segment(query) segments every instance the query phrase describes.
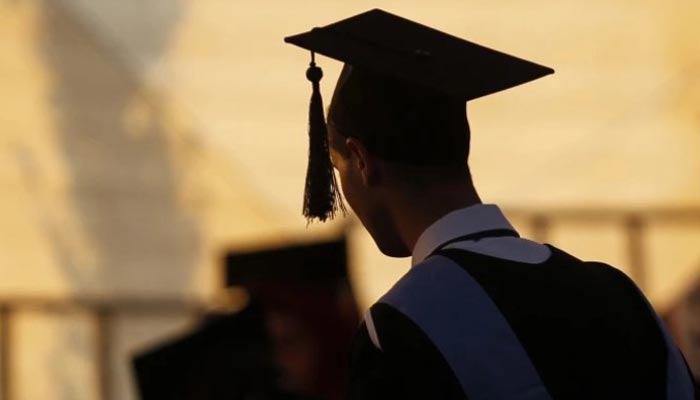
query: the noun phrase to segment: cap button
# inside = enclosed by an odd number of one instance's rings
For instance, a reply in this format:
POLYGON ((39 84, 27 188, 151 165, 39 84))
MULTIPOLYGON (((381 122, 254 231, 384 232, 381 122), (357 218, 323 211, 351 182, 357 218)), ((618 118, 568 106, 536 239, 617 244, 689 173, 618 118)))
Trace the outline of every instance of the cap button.
POLYGON ((418 48, 414 50, 414 55, 419 58, 428 58, 432 57, 432 54, 427 50, 418 48))
POLYGON ((316 66, 317 65, 312 65, 307 69, 306 74, 306 76, 309 81, 314 82, 319 82, 323 76, 323 72, 321 68, 316 66))

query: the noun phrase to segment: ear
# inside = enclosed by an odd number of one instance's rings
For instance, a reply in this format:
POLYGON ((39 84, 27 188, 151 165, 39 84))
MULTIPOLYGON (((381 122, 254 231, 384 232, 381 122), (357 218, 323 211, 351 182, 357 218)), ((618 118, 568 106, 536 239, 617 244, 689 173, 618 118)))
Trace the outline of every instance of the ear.
POLYGON ((350 154, 350 161, 351 167, 359 173, 363 183, 367 186, 374 185, 378 179, 378 167, 376 158, 370 153, 362 142, 352 137, 346 138, 345 144, 350 154))

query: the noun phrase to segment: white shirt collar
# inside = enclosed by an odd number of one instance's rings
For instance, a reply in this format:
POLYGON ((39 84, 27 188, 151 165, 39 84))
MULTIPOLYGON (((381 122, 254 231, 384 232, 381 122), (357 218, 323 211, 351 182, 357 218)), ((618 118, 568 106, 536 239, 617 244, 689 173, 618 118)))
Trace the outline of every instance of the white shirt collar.
POLYGON ((420 235, 414 247, 412 255, 412 266, 414 266, 422 261, 440 246, 449 241, 463 236, 488 230, 503 229, 515 230, 497 206, 490 204, 478 204, 450 212, 433 223, 420 235))

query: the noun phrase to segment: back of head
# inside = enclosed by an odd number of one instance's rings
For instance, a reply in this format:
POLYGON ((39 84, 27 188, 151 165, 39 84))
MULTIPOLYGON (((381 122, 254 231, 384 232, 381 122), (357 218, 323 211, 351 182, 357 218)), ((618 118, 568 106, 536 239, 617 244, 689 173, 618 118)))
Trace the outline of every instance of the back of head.
MULTIPOLYGON (((444 171, 466 170, 469 131, 465 113, 465 102, 522 84, 552 73, 552 69, 460 38, 379 9, 374 9, 331 24, 286 37, 285 41, 311 51, 311 64, 306 76, 312 83, 312 98, 309 115, 310 154, 305 193, 304 216, 324 220, 332 216, 337 206, 337 189, 329 159, 319 81, 322 75, 315 62, 316 53, 341 61, 345 66, 334 96, 328 121, 339 135, 329 135, 334 141, 339 136, 354 137, 364 144, 369 152, 386 160, 414 167, 413 172, 430 170, 421 166, 439 167, 438 175, 442 177, 444 171)), ((345 146, 334 146, 342 154, 345 146)))
POLYGON ((464 100, 456 99, 432 90, 352 66, 346 64, 340 77, 329 109, 328 122, 334 130, 344 136, 358 138, 371 153, 385 160, 412 166, 451 167, 466 167, 469 149, 469 129, 466 117, 466 106, 464 100))

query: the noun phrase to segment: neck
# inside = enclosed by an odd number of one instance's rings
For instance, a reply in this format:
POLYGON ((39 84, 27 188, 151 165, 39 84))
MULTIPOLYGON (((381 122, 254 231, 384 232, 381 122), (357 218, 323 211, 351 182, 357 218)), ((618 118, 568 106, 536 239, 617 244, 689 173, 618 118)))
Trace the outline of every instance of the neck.
POLYGON ((412 252, 419 237, 431 224, 450 212, 476 204, 481 204, 481 200, 470 181, 468 184, 460 183, 442 184, 419 190, 410 190, 410 193, 403 193, 396 195, 392 210, 396 228, 406 247, 412 252))

